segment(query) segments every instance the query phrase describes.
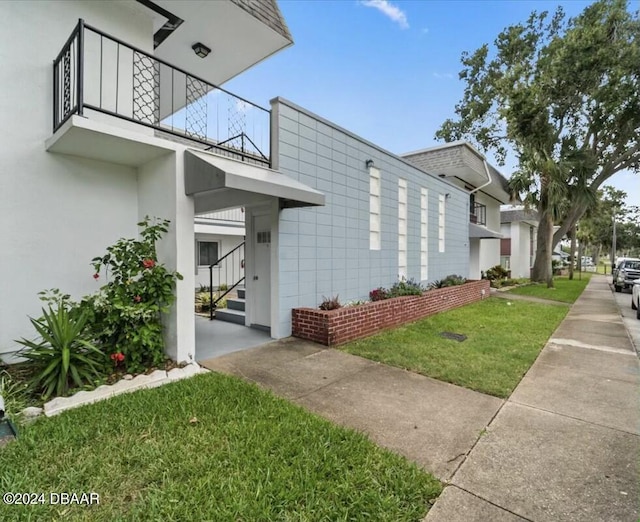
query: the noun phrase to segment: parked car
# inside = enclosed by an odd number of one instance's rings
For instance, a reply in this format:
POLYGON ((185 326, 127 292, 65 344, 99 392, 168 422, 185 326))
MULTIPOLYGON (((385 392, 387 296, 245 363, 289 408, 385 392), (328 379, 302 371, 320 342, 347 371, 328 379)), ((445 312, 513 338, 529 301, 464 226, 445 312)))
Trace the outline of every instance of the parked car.
POLYGON ((613 282, 615 283, 617 272, 619 267, 624 261, 629 260, 638 260, 635 258, 618 257, 615 261, 612 266, 612 272, 613 282))
POLYGON ((635 281, 635 282, 632 288, 632 296, 631 305, 632 309, 636 310, 636 316, 639 321, 640 319, 640 279, 635 281))
POLYGON ((640 279, 640 259, 625 259, 618 262, 613 277, 613 281, 616 292, 620 292, 624 289, 631 288, 636 280, 640 279))

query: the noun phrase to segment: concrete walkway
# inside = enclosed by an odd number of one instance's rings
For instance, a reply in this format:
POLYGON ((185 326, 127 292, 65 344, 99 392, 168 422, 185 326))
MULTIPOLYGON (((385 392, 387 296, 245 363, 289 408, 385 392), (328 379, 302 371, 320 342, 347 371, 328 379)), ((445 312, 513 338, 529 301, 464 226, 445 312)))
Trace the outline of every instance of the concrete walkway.
POLYGON ((541 298, 533 296, 515 294, 493 289, 491 291, 491 297, 496 297, 513 301, 518 301, 516 300, 534 302, 539 304, 543 304, 559 306, 570 306, 570 303, 541 298))
POLYGON ((586 289, 573 306, 532 367, 453 476, 451 482, 426 518, 427 522, 486 521, 594 521, 637 522, 639 513, 640 478, 638 466, 640 451, 639 365, 606 277, 594 275, 586 289))
POLYGON ((399 453, 416 462, 442 480, 448 481, 476 442, 481 432, 503 404, 503 400, 396 368, 391 367, 305 341, 290 339, 200 362, 201 365, 212 370, 236 375, 256 383, 336 423, 365 432, 375 442, 399 453))
POLYGON ((426 518, 427 522, 520 521, 637 521, 639 496, 640 412, 638 405, 639 365, 605 277, 595 276, 508 401, 502 400, 300 340, 290 339, 200 362, 209 369, 237 375, 265 387, 337 423, 366 432, 373 441, 410 458, 449 484, 426 518))

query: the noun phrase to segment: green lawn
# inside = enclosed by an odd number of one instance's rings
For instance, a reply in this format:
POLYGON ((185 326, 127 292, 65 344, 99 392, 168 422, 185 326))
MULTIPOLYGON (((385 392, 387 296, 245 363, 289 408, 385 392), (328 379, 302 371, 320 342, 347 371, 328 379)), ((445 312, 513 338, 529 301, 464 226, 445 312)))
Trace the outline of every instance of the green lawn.
POLYGON ((407 369, 444 381, 503 398, 508 397, 536 358, 546 342, 568 311, 568 307, 547 305, 521 301, 510 302, 504 299, 490 298, 480 302, 436 315, 402 327, 387 331, 375 336, 338 347, 347 352, 390 365, 407 369), (443 331, 467 335, 467 340, 460 342, 440 337, 443 331))
POLYGON ((554 288, 547 288, 547 284, 538 283, 512 289, 507 293, 530 296, 569 303, 573 303, 581 294, 591 278, 592 273, 588 272, 584 272, 580 273, 576 272, 573 280, 569 280, 567 276, 562 276, 554 277, 554 288))
POLYGON ((10 506, 0 503, 0 520, 51 520, 276 521, 363 520, 418 521, 423 519, 430 502, 441 492, 440 482, 403 458, 376 446, 363 435, 334 425, 260 389, 235 378, 212 373, 162 387, 117 397, 37 422, 23 429, 20 439, 0 449, 0 488, 3 492, 94 492, 100 494, 99 506, 10 506))

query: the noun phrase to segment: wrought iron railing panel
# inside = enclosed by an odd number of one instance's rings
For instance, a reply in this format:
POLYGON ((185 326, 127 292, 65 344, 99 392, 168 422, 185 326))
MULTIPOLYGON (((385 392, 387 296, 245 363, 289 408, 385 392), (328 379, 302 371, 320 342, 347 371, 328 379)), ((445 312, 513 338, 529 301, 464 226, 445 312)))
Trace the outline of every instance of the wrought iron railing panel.
POLYGON ((479 225, 486 226, 486 205, 478 203, 474 203, 470 211, 470 222, 479 225))
POLYGON ((270 165, 268 154, 270 146, 270 111, 252 103, 204 80, 80 21, 54 62, 53 123, 54 132, 73 114, 82 114, 85 110, 95 111, 136 123, 200 143, 206 148, 236 159, 266 166, 270 165))

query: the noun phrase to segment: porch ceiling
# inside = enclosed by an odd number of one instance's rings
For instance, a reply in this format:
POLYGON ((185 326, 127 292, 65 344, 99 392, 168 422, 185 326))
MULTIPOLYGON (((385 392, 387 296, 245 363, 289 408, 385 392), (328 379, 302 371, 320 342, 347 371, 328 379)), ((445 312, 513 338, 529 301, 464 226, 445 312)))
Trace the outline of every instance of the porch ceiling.
POLYGON ((279 199, 282 207, 322 206, 326 203, 324 194, 278 172, 246 163, 222 157, 214 154, 191 149, 185 152, 185 193, 196 197, 195 211, 198 213, 267 201, 275 197, 279 199))

